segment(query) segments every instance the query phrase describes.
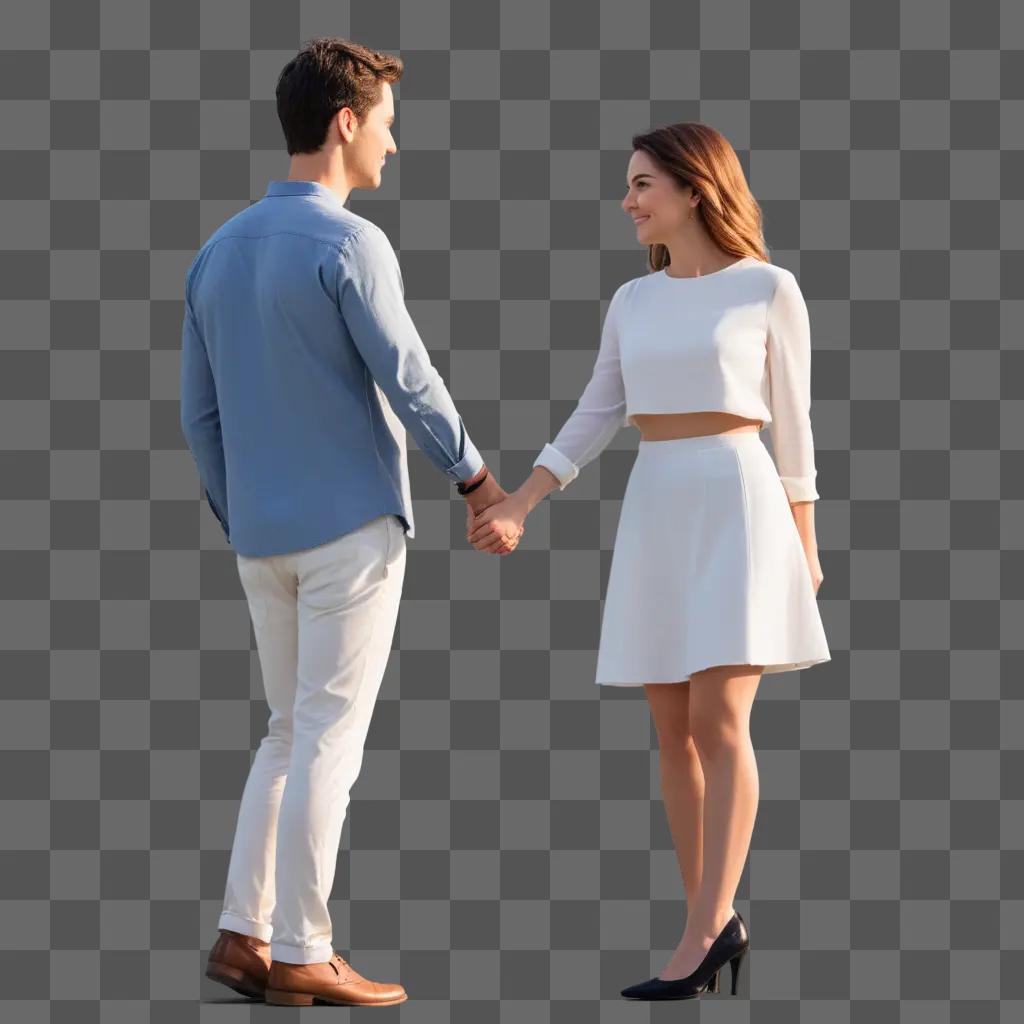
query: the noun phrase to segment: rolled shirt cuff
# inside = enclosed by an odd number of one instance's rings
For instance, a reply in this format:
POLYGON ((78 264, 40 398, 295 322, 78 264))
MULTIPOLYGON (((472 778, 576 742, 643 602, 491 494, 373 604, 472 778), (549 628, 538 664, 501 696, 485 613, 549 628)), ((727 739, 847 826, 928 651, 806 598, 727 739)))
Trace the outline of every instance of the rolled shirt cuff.
POLYGON ((547 469, 559 480, 559 490, 563 490, 579 474, 579 468, 566 456, 548 443, 543 448, 533 463, 533 467, 542 466, 547 469))
POLYGON ((455 482, 460 482, 471 479, 484 465, 484 461, 479 451, 470 439, 466 438, 463 459, 446 470, 447 475, 455 482))
POLYGON ((818 500, 819 496, 815 486, 815 475, 796 477, 780 476, 781 480, 789 502, 792 503, 818 500))

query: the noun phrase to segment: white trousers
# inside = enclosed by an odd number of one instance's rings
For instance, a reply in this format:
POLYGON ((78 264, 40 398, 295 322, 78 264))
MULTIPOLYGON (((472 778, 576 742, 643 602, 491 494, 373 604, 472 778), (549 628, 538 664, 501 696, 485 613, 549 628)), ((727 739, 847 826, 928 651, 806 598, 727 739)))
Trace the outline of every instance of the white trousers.
POLYGON ((330 960, 334 952, 328 904, 349 794, 362 765, 364 743, 394 637, 406 562, 406 536, 400 520, 388 513, 322 546, 267 558, 236 555, 239 574, 250 609, 270 714, 268 731, 257 750, 241 799, 219 926, 270 941, 272 958, 297 965, 330 960))

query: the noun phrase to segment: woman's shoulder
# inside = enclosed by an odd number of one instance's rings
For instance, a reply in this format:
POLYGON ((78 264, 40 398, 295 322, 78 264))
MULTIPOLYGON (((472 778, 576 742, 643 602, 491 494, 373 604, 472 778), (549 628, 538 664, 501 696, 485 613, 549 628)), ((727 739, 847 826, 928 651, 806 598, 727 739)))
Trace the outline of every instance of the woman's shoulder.
POLYGON ((746 271, 752 271, 754 276, 759 277, 771 284, 773 288, 779 284, 784 282, 790 285, 796 285, 796 277, 789 269, 761 257, 754 256, 746 258, 747 264, 746 271))
POLYGON ((636 292, 653 283, 663 276, 660 271, 649 271, 632 278, 627 279, 618 286, 612 296, 612 300, 619 298, 627 298, 636 292))
POLYGON ((765 263, 764 268, 770 282, 770 302, 774 305, 781 303, 803 301, 803 294, 796 274, 788 268, 770 263, 765 263))
POLYGON ((739 289, 744 295, 755 294, 763 300, 771 303, 775 298, 788 294, 800 294, 800 287, 796 275, 788 268, 758 257, 748 259, 748 264, 736 280, 746 286, 739 289))
POLYGON ((784 282, 790 286, 799 287, 799 281, 796 273, 787 267, 772 262, 768 260, 759 260, 753 265, 762 267, 765 273, 771 276, 776 282, 780 283, 784 282))

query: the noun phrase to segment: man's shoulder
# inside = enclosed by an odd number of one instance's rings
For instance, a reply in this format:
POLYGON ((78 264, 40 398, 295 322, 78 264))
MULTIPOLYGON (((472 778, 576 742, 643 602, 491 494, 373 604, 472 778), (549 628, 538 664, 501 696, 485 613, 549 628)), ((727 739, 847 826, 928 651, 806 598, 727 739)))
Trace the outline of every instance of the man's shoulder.
POLYGON ((232 237, 263 237, 276 234, 286 234, 304 236, 312 242, 340 250, 354 243, 356 239, 373 244, 389 244, 386 235, 378 225, 341 205, 325 206, 304 209, 301 216, 282 219, 279 215, 280 207, 267 207, 263 198, 234 214, 222 223, 201 245, 196 258, 197 263, 204 253, 224 239, 232 237))
POLYGON ((312 239, 341 250, 366 238, 376 242, 387 241, 387 237, 377 224, 340 205, 327 208, 318 208, 314 219, 298 224, 293 222, 283 226, 282 230, 291 230, 305 234, 312 239))
POLYGON ((342 244, 346 249, 353 249, 360 248, 371 252, 382 248, 394 251, 389 237, 379 225, 368 219, 355 214, 350 214, 351 219, 347 222, 345 234, 342 244))

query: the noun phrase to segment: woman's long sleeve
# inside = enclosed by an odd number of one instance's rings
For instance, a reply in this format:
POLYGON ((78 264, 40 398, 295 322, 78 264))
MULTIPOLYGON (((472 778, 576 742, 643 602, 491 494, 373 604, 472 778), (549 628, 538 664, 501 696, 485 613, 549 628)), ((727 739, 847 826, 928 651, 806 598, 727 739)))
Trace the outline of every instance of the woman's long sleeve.
POLYGON ((809 317, 806 304, 794 275, 784 270, 768 309, 767 353, 772 417, 769 427, 776 466, 790 503, 817 500, 819 496, 815 486, 816 474, 813 437, 809 412, 811 401, 811 343, 809 317))
POLYGON ((544 446, 533 465, 548 468, 559 481, 559 489, 563 490, 579 473, 583 466, 599 455, 626 422, 626 401, 619 356, 619 327, 617 318, 620 297, 625 285, 621 285, 611 298, 604 320, 599 350, 591 376, 574 410, 553 441, 544 446))

